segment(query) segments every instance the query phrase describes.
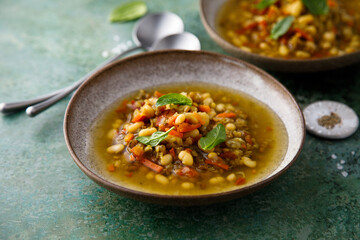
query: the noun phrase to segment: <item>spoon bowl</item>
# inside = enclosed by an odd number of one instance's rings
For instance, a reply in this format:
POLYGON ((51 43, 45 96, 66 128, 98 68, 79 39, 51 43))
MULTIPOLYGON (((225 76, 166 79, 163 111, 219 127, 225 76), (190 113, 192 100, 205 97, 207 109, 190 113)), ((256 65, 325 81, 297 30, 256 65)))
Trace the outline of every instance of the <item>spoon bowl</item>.
POLYGON ((182 33, 181 33, 170 35, 161 39, 155 43, 151 50, 160 50, 171 49, 192 50, 199 50, 201 49, 201 45, 199 39, 193 34, 188 32, 184 32, 182 33))
POLYGON ((184 25, 182 19, 174 13, 166 12, 159 13, 149 14, 144 17, 138 21, 134 27, 133 34, 133 40, 136 45, 148 50, 158 41, 163 38, 167 36, 184 32, 184 25))

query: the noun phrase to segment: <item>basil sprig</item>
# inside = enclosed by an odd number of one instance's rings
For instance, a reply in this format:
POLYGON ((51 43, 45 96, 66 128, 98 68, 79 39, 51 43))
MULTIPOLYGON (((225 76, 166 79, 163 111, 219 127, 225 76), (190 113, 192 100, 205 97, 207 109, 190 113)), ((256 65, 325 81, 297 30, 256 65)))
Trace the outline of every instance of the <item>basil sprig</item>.
POLYGON ((167 132, 159 131, 158 131, 154 133, 150 136, 141 136, 136 138, 136 140, 146 145, 149 145, 153 147, 157 146, 160 142, 164 140, 168 135, 175 127, 171 127, 167 132))
POLYGON ((327 1, 328 0, 302 0, 302 1, 304 4, 312 14, 319 15, 324 15, 328 13, 329 11, 329 7, 327 1))
POLYGON ((159 98, 158 99, 155 105, 157 107, 169 104, 183 105, 187 105, 192 106, 192 102, 190 99, 183 95, 176 93, 171 93, 162 96, 159 98))
POLYGON ((255 5, 256 8, 260 10, 262 10, 277 2, 277 0, 262 0, 261 2, 255 5))
POLYGON ((288 31, 295 19, 293 16, 289 16, 276 23, 273 27, 271 31, 271 38, 276 40, 280 37, 282 36, 288 31))
POLYGON ((219 124, 209 132, 208 133, 205 137, 201 137, 199 141, 199 142, 201 149, 206 150, 210 150, 214 148, 217 145, 225 141, 226 139, 226 133, 225 128, 223 124, 219 124))
POLYGON ((147 10, 147 8, 146 4, 142 1, 136 1, 132 2, 126 3, 117 7, 110 13, 109 17, 109 21, 112 22, 119 22, 130 21, 138 18, 141 17, 146 14, 147 10))

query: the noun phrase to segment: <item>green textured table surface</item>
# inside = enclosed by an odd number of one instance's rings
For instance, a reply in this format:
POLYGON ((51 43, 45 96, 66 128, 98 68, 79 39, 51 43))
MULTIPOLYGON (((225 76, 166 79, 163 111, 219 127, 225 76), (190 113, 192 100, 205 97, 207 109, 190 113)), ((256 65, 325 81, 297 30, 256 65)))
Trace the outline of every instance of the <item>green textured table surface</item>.
MULTIPOLYGON (((62 129, 63 117, 69 97, 35 118, 30 119, 23 113, 0 117, 0 239, 200 239, 360 239, 360 159, 359 131, 349 139, 338 141, 327 141, 308 135, 302 153, 294 165, 276 181, 259 191, 241 199, 205 207, 187 208, 159 206, 138 202, 118 196, 98 186, 84 175, 72 160, 65 145, 62 129)), ((42 0, 0 0, 0 102, 4 102, 30 98, 65 86, 73 82, 104 60, 103 55, 110 52, 116 45, 124 46, 129 44, 133 22, 121 24, 110 24, 107 20, 108 13, 123 1, 107 0, 48 1, 42 0)), ((292 92, 302 107, 316 100, 328 99, 343 102, 360 114, 360 64, 328 73, 306 75, 271 73, 277 78, 292 92)), ((199 37, 204 50, 223 52, 209 37, 202 26, 198 11, 198 1, 190 0, 167 1, 163 0, 146 1, 150 11, 172 11, 181 16, 185 23, 185 28, 199 37)))

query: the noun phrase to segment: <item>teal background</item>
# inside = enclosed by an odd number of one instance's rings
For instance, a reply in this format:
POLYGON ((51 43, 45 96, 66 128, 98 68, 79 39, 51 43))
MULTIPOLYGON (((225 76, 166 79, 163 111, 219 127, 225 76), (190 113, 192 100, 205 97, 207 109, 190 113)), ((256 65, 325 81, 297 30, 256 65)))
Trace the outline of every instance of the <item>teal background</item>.
MULTIPOLYGON (((346 140, 330 141, 308 135, 301 155, 292 167, 273 183, 257 192, 237 200, 205 207, 169 207, 143 203, 121 197, 101 188, 85 176, 73 162, 66 148, 62 131, 63 117, 69 96, 36 118, 29 118, 23 113, 0 117, 0 239, 360 239, 360 200, 359 131, 346 140), (336 165, 344 159, 343 169, 339 170, 336 165), (348 172, 348 177, 343 177, 342 171, 348 172)), ((71 84, 104 60, 102 51, 109 51, 118 44, 130 40, 134 22, 111 24, 107 21, 107 14, 124 0, 105 0, 50 1, 40 0, 0 0, 0 103, 31 98, 71 84), (114 40, 114 35, 119 35, 119 43, 114 40)), ((360 114, 360 63, 340 70, 314 74, 295 74, 271 73, 292 91, 302 108, 313 101, 326 99, 344 102, 360 114)), ((204 50, 224 53, 208 36, 200 22, 198 1, 190 0, 167 1, 163 0, 146 1, 150 12, 167 11, 175 12, 184 20, 186 30, 198 36, 204 50)))

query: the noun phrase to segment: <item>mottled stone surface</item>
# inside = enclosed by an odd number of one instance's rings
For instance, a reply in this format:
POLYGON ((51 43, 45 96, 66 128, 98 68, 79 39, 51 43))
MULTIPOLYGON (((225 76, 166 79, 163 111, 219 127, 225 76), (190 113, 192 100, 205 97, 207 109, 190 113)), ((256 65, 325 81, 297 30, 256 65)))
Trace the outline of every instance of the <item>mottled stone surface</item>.
MULTIPOLYGON (((120 197, 98 186, 85 176, 72 161, 65 145, 62 130, 63 116, 69 97, 35 118, 30 119, 23 113, 0 117, 0 239, 169 239, 358 239, 360 235, 360 132, 345 140, 329 141, 308 135, 302 153, 296 163, 280 178, 260 191, 239 200, 205 207, 189 208, 167 207, 147 204, 120 197)), ((131 32, 134 22, 122 24, 111 24, 107 22, 107 16, 111 9, 123 1, 105 0, 51 1, 1 0, 0 8, 0 102, 11 101, 33 97, 72 83, 103 60, 102 51, 109 51, 120 43, 126 43, 131 37, 131 32)), ((343 102, 360 114, 360 64, 340 70, 310 75, 271 73, 277 78, 292 92, 302 107, 314 101, 327 99, 343 102)), ((198 12, 198 2, 193 0, 181 0, 175 1, 153 0, 147 1, 150 11, 173 11, 184 19, 186 29, 199 37, 204 50, 223 52, 210 39, 202 26, 198 12)))

